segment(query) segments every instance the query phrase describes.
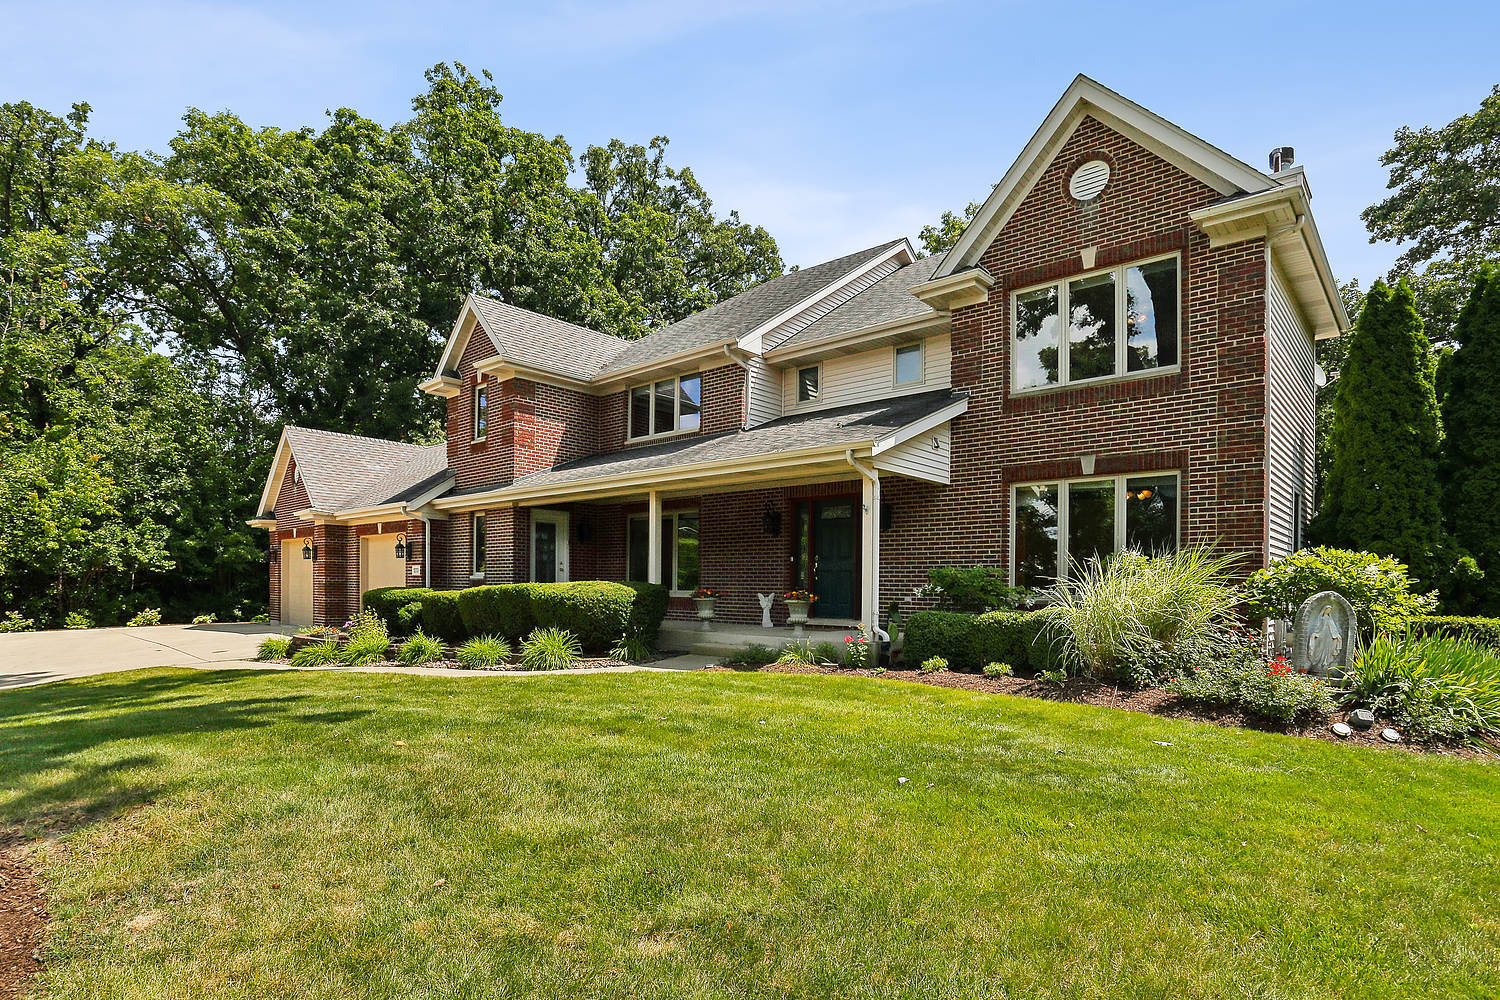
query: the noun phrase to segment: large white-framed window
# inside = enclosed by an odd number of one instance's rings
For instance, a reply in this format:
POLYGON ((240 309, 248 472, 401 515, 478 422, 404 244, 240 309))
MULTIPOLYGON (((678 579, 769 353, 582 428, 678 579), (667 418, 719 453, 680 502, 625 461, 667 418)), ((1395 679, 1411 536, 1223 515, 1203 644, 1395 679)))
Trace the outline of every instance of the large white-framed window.
POLYGON ((474 441, 481 441, 487 438, 488 422, 488 400, 487 385, 479 383, 475 386, 473 401, 472 437, 474 441))
POLYGON ((696 430, 701 426, 702 412, 702 375, 694 374, 660 380, 631 388, 627 394, 628 436, 635 439, 696 430))
POLYGON ((893 385, 899 386, 916 384, 922 382, 924 375, 924 344, 920 342, 898 346, 894 349, 893 364, 893 385))
POLYGON ((482 513, 476 513, 472 515, 471 548, 471 574, 473 578, 483 577, 485 573, 486 535, 486 515, 482 513))
POLYGON ((1150 553, 1175 550, 1180 545, 1180 474, 1176 471, 1116 475, 1014 485, 1011 515, 1011 573, 1013 585, 1031 587, 1050 586, 1060 575, 1067 576, 1071 566, 1129 549, 1150 553))
POLYGON ((1181 256, 1175 252, 1017 290, 1012 296, 1012 392, 1021 393, 1092 381, 1141 376, 1178 368, 1181 319, 1181 256))
MULTIPOLYGON (((699 547, 700 525, 698 511, 664 511, 661 526, 661 554, 662 580, 675 596, 689 596, 699 586, 699 547)), ((634 581, 648 580, 647 554, 649 546, 649 526, 647 514, 630 515, 627 520, 627 578, 634 581)))

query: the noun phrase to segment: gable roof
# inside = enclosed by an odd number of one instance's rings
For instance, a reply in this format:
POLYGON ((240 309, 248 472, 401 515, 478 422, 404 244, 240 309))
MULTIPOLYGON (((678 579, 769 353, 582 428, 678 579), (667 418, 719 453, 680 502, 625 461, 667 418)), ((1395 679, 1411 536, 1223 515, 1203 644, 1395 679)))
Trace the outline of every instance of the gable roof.
POLYGON ((935 318, 942 315, 911 293, 912 287, 930 279, 943 259, 932 255, 900 268, 876 282, 774 348, 776 352, 791 351, 836 339, 874 327, 927 317, 935 318))
POLYGON ((763 283, 631 343, 599 370, 596 377, 601 378, 696 349, 735 343, 770 323, 797 312, 826 293, 830 287, 905 244, 905 239, 898 239, 790 273, 763 283))
POLYGON ((469 293, 436 369, 439 377, 455 373, 477 322, 489 338, 499 357, 518 366, 578 380, 590 379, 603 364, 620 352, 630 341, 525 309, 476 293, 469 293))
POLYGON ((451 478, 446 467, 446 444, 426 446, 287 425, 283 431, 260 504, 261 512, 271 513, 290 459, 295 459, 297 472, 308 495, 310 508, 329 513, 414 499, 451 478))
POLYGON ((1278 181, 1080 73, 1072 82, 945 257, 933 277, 942 278, 974 265, 1080 121, 1090 115, 1207 184, 1226 197, 1268 190, 1276 186, 1278 181))

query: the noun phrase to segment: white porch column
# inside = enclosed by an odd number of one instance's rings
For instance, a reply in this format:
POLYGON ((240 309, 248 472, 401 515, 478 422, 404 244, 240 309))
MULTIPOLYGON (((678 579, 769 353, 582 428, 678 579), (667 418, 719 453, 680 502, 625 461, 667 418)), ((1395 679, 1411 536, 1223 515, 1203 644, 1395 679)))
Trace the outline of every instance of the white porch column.
POLYGON ((880 577, 880 521, 881 487, 878 469, 871 469, 862 477, 863 499, 861 570, 861 596, 862 620, 870 626, 873 634, 879 627, 880 577))
POLYGON ((648 541, 647 564, 647 583, 662 584, 661 548, 662 544, 661 531, 662 509, 660 494, 656 491, 651 491, 648 495, 648 541))

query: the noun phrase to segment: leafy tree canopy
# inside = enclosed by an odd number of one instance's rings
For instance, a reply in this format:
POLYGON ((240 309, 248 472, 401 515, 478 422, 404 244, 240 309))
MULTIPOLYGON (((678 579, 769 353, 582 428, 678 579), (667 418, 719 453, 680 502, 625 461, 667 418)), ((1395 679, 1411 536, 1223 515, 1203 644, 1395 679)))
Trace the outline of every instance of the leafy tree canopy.
POLYGON ((981 204, 972 202, 967 205, 961 217, 951 211, 944 211, 937 224, 924 226, 920 231, 919 238, 928 255, 944 254, 955 245, 968 225, 979 211, 981 204))

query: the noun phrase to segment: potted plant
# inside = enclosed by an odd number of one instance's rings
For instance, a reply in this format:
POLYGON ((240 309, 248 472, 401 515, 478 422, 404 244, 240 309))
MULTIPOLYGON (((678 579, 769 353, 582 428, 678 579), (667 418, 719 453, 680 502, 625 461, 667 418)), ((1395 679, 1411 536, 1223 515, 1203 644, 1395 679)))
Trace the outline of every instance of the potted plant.
POLYGON ((793 590, 783 594, 782 598, 788 609, 788 622, 793 625, 796 634, 802 634, 802 628, 807 621, 811 606, 817 599, 816 595, 806 590, 793 590))
POLYGON ((697 616, 701 623, 702 630, 706 631, 710 629, 710 623, 714 617, 715 603, 720 594, 717 590, 707 587, 699 587, 692 594, 697 616))

